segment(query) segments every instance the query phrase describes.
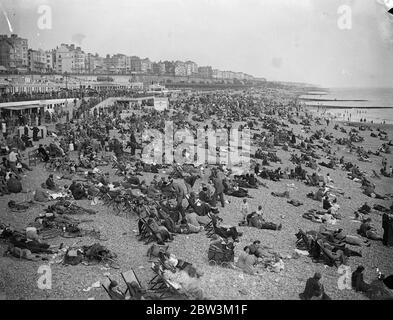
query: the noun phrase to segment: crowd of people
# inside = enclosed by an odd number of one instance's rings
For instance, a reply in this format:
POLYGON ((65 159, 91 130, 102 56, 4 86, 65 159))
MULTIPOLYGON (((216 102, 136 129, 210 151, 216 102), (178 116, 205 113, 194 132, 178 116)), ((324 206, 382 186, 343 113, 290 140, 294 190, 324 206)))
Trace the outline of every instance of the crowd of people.
MULTIPOLYGON (((317 209, 303 214, 304 218, 320 224, 319 230, 300 231, 297 236, 296 248, 307 251, 315 263, 322 262, 332 266, 348 265, 348 257, 362 257, 362 253, 350 246, 370 246, 379 241, 386 246, 393 246, 393 204, 383 212, 383 235, 379 235, 371 224, 370 207, 365 204, 353 213, 360 224, 358 235, 350 235, 342 229, 330 227, 345 218, 339 202, 343 201, 345 192, 336 186, 330 174, 320 174, 321 167, 331 170, 341 170, 348 179, 360 183, 364 194, 373 199, 391 200, 391 194, 377 194, 375 184, 357 165, 343 156, 339 157, 335 142, 359 157, 372 154, 355 145, 362 142, 359 131, 352 129, 347 138, 336 141, 334 135, 325 128, 314 130, 308 129, 312 122, 321 123, 304 110, 291 93, 265 88, 270 94, 260 94, 262 89, 249 89, 241 92, 229 90, 183 93, 171 101, 171 109, 160 112, 148 107, 141 107, 129 117, 122 117, 122 111, 127 108, 119 103, 101 110, 93 109, 103 99, 91 98, 73 111, 73 117, 58 125, 47 141, 24 142, 24 148, 38 147, 36 151, 44 168, 57 172, 48 174, 34 192, 34 201, 43 202, 89 199, 92 205, 108 206, 116 213, 133 212, 138 222, 138 240, 163 246, 171 243, 179 235, 205 232, 210 241, 209 260, 243 272, 249 275, 263 275, 263 271, 281 273, 284 269, 284 256, 277 252, 270 252, 257 240, 243 248, 237 257, 233 253, 236 246, 248 227, 283 233, 288 226, 277 217, 271 222, 262 202, 254 209, 248 202, 258 190, 281 181, 301 183, 317 190, 303 196, 314 200, 317 209), (155 129, 164 133, 165 121, 172 120, 176 129, 188 129, 195 133, 201 122, 208 129, 230 131, 236 122, 242 123, 240 129, 249 129, 254 133, 251 166, 240 173, 235 168, 219 162, 212 164, 146 163, 137 151, 152 137, 143 137, 144 128, 155 129), (237 226, 224 224, 227 209, 233 197, 241 198, 237 226), (285 168, 277 150, 282 150, 291 154, 289 164, 285 168), (306 135, 295 132, 288 124, 301 124, 306 135), (150 182, 146 173, 155 174, 150 182), (111 165, 116 175, 109 175, 111 165)), ((25 170, 32 170, 20 154, 23 149, 8 143, 11 137, 4 136, 2 147, 4 155, 0 171, 0 194, 27 192, 24 188, 25 170)), ((319 279, 323 276, 318 272, 306 282, 304 292, 299 296, 303 299, 330 299, 319 279)), ((352 276, 352 283, 355 290, 364 292, 375 291, 375 286, 368 287, 362 279, 363 266, 359 266, 352 276)), ((291 191, 268 192, 277 200, 301 208, 303 202, 293 198, 291 191)), ((183 270, 174 271, 163 263, 162 277, 172 283, 180 280, 172 274, 183 270)), ((382 165, 383 172, 389 173, 388 162, 385 156, 382 165)), ((199 299, 204 293, 196 289, 194 282, 192 288, 199 299)), ((192 268, 187 274, 192 278, 198 278, 192 268)), ((388 143, 382 153, 389 153, 388 143)), ((219 158, 221 150, 214 150, 219 158)), ((194 159, 192 154, 184 158, 194 159)), ((336 125, 334 130, 339 131, 340 127, 336 125)), ((117 286, 112 284, 111 290, 117 286)))

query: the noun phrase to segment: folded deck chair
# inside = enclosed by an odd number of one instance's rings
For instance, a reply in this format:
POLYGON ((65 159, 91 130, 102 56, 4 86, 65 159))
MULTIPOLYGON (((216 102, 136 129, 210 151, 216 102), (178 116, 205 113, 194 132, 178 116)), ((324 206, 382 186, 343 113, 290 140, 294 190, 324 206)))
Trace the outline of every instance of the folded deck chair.
POLYGON ((213 220, 210 215, 207 216, 211 219, 210 220, 204 227, 204 228, 206 232, 206 236, 209 238, 210 238, 215 234, 214 223, 213 225, 213 220))

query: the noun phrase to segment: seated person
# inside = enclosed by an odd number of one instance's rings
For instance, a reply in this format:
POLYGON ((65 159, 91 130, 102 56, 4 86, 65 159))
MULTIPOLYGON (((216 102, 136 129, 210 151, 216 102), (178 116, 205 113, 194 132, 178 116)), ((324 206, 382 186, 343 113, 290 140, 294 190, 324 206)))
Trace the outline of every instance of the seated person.
POLYGON ((319 188, 317 192, 314 195, 313 199, 317 201, 322 201, 323 198, 326 193, 326 192, 325 188, 319 188))
POLYGON ((87 198, 87 193, 85 189, 81 183, 79 182, 73 181, 71 185, 69 186, 69 190, 70 190, 75 200, 80 200, 86 198, 87 198))
POLYGON ((50 174, 48 178, 45 183, 46 188, 53 191, 58 191, 59 189, 57 185, 56 185, 54 181, 53 174, 50 174))
POLYGON ((118 287, 118 283, 114 280, 110 280, 110 285, 109 283, 108 289, 110 293, 111 299, 120 300, 125 300, 125 295, 118 287))
POLYGON ((315 273, 313 277, 307 280, 304 292, 299 295, 302 300, 330 300, 330 299, 326 294, 324 288, 324 286, 320 283, 321 275, 320 273, 315 273))
POLYGON ((359 266, 358 266, 356 270, 352 273, 351 278, 351 283, 352 287, 355 291, 360 292, 358 291, 365 293, 369 291, 370 287, 370 285, 365 282, 363 278, 363 272, 365 268, 361 265, 359 266))
POLYGON ((27 135, 23 134, 21 138, 21 139, 24 143, 26 148, 33 147, 33 144, 31 140, 27 135))
POLYGON ((255 265, 256 265, 258 261, 256 256, 250 253, 250 249, 247 245, 243 250, 239 256, 237 261, 236 266, 241 269, 246 273, 252 275, 256 274, 255 265))
POLYGON ((247 216, 247 220, 248 226, 254 227, 260 229, 277 230, 281 230, 282 228, 282 224, 277 225, 277 224, 270 222, 266 222, 261 215, 256 213, 257 212, 253 212, 247 216))
POLYGON ((22 174, 23 172, 23 168, 22 164, 18 161, 17 160, 15 167, 16 170, 18 174, 22 174))
POLYGON ((190 196, 187 198, 187 195, 186 197, 187 201, 188 199, 189 204, 198 216, 205 216, 212 211, 212 207, 207 203, 200 200, 195 197, 195 193, 191 192, 190 196))
POLYGON ((254 175, 255 174, 250 174, 248 181, 249 185, 254 188, 256 188, 258 185, 258 181, 254 175))
POLYGON ((7 182, 7 188, 10 193, 18 193, 22 192, 22 185, 20 180, 14 173, 10 173, 9 178, 7 182))
POLYGON ((203 186, 201 191, 200 191, 198 196, 199 200, 210 205, 214 205, 214 200, 212 195, 209 190, 207 186, 203 186))
POLYGON ((331 204, 328 196, 325 196, 323 199, 323 209, 325 210, 329 210, 332 206, 332 204, 331 204))
POLYGON ((163 226, 158 224, 158 223, 155 219, 149 218, 147 222, 151 229, 154 233, 157 238, 157 243, 161 245, 163 245, 165 241, 171 241, 173 240, 173 236, 172 235, 168 230, 167 228, 163 226))
POLYGON ((48 192, 47 191, 40 188, 38 190, 37 188, 34 194, 34 201, 41 202, 48 202, 50 200, 50 196, 48 192))

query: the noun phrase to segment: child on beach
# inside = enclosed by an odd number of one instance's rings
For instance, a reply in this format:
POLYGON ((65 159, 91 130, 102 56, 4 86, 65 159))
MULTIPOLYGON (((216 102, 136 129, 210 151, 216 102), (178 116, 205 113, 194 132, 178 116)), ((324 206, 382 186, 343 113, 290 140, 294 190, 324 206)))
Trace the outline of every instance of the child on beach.
POLYGON ((241 211, 243 218, 242 223, 247 223, 247 216, 249 212, 249 208, 248 206, 247 199, 243 199, 243 202, 241 207, 241 211))
POLYGON ((260 204, 258 207, 258 211, 257 209, 256 214, 263 218, 263 214, 262 207, 260 204))

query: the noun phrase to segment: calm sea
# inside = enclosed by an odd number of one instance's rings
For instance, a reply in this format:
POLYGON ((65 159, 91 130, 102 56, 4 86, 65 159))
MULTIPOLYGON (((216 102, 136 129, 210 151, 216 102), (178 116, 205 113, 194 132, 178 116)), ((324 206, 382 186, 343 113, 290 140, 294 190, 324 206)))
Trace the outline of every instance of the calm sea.
POLYGON ((393 88, 331 88, 324 94, 320 94, 304 95, 300 98, 313 99, 315 100, 304 100, 304 103, 309 106, 311 110, 321 115, 328 116, 344 121, 360 121, 360 119, 365 119, 369 122, 380 123, 384 122, 393 124, 393 88), (331 100, 329 101, 321 101, 323 100, 331 100))

